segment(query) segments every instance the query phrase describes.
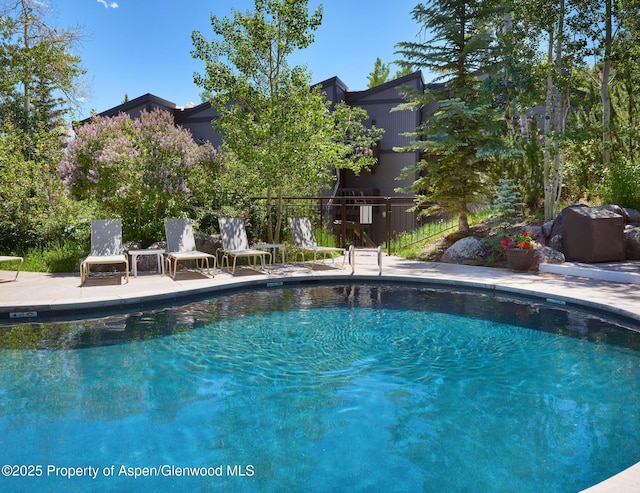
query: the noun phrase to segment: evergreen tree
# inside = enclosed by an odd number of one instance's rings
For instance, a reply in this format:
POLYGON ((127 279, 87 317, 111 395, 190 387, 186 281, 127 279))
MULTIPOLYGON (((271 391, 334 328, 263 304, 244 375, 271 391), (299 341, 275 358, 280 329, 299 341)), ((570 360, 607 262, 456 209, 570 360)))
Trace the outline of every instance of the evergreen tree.
POLYGON ((69 215, 73 207, 58 177, 58 166, 68 135, 68 125, 62 118, 73 105, 74 97, 80 90, 79 78, 83 72, 79 65, 79 59, 72 54, 74 42, 80 39, 80 32, 54 27, 47 23, 50 14, 46 2, 38 0, 0 0, 0 218, 0 252, 23 251, 63 239, 73 222, 69 215))
POLYGON ((481 90, 479 75, 490 71, 494 41, 490 25, 500 12, 495 2, 463 0, 432 0, 414 7, 413 18, 434 36, 427 42, 404 42, 397 45, 397 52, 404 57, 405 63, 432 71, 443 84, 439 90, 426 89, 423 93, 404 90, 405 103, 400 105, 394 110, 422 110, 429 105, 436 107, 435 111, 413 132, 406 134, 415 139, 409 145, 395 150, 403 152, 419 152, 422 158, 417 165, 403 170, 402 178, 416 176, 411 188, 416 193, 418 205, 435 203, 435 208, 446 208, 457 214, 459 230, 469 230, 467 215, 469 205, 485 200, 491 194, 485 179, 494 162, 512 152, 504 144, 502 138, 504 120, 499 112, 492 106, 490 97, 481 90))
POLYGON ((510 227, 523 217, 523 212, 525 205, 518 187, 511 178, 501 178, 497 186, 495 187, 493 200, 490 208, 492 212, 490 219, 496 229, 502 234, 506 234, 510 227))

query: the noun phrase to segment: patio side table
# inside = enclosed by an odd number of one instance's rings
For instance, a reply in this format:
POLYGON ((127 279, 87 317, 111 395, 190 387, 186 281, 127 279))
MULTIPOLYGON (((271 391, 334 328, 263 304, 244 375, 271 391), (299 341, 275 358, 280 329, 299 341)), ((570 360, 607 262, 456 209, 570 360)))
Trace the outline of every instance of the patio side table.
POLYGON ((147 249, 145 250, 129 250, 128 253, 132 259, 132 272, 135 278, 137 275, 137 260, 138 256, 152 255, 156 255, 157 259, 158 271, 163 276, 165 272, 164 267, 164 258, 165 250, 161 249, 147 249))
POLYGON ((272 250, 272 264, 275 260, 276 251, 278 248, 281 252, 281 262, 284 266, 285 260, 285 244, 264 243, 260 243, 255 245, 254 244, 254 248, 260 250, 272 250))

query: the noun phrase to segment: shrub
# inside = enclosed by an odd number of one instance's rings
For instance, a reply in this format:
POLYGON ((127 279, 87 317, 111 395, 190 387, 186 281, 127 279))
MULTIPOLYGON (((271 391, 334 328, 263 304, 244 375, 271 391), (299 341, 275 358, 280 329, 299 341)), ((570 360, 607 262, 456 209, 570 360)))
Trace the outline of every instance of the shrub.
POLYGON ((175 125, 169 112, 155 110, 150 112, 143 111, 138 119, 132 120, 125 113, 112 117, 94 117, 90 123, 76 129, 76 138, 69 144, 65 157, 60 165, 60 174, 74 196, 79 199, 94 199, 101 202, 101 208, 107 216, 121 218, 123 222, 123 235, 127 241, 139 241, 146 245, 164 236, 163 229, 163 218, 183 215, 190 196, 187 180, 191 169, 199 163, 215 154, 210 145, 198 146, 193 140, 190 132, 175 125))
POLYGON ((52 132, 40 132, 27 137, 7 123, 0 131, 0 253, 23 253, 32 248, 41 247, 51 242, 64 241, 69 226, 77 214, 76 206, 58 178, 57 165, 62 154, 59 136, 52 132))
POLYGON ((52 244, 45 248, 38 248, 31 250, 24 255, 24 271, 56 273, 63 272, 78 272, 80 262, 87 254, 89 246, 69 240, 62 243, 52 244))
POLYGON ((625 207, 640 209, 640 164, 624 159, 611 164, 610 168, 606 171, 602 191, 602 198, 605 203, 616 204, 625 207))

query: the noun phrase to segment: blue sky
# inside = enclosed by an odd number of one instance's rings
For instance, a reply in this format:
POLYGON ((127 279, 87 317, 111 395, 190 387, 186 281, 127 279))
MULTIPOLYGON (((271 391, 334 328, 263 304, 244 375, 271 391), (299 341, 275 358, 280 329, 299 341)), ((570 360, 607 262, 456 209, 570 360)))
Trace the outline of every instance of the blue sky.
MULTIPOLYGON (((61 28, 80 28, 86 36, 76 50, 87 73, 85 77, 87 98, 75 118, 89 117, 92 110, 101 112, 121 103, 127 94, 130 100, 149 92, 182 106, 190 102, 199 103, 201 89, 193 83, 193 72, 204 72, 204 65, 191 57, 191 31, 198 30, 209 40, 213 35, 210 24, 210 13, 220 17, 231 17, 231 8, 240 11, 253 10, 254 0, 49 0, 56 12, 55 25, 61 28)), ((324 8, 323 23, 316 32, 316 40, 311 47, 294 55, 289 63, 307 65, 315 84, 336 75, 352 90, 366 90, 368 76, 373 69, 376 57, 390 63, 396 58, 394 45, 401 41, 415 41, 421 29, 410 16, 418 0, 309 0, 310 10, 322 4, 324 8)), ((398 67, 392 66, 392 75, 398 67)))

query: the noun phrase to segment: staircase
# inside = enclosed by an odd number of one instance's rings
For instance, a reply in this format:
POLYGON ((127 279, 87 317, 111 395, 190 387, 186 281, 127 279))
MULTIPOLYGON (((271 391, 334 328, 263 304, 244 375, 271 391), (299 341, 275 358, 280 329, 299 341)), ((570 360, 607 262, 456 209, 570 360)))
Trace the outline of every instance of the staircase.
POLYGON ((361 241, 363 246, 367 248, 377 248, 377 246, 368 236, 365 231, 361 231, 358 227, 353 228, 354 234, 361 241))

